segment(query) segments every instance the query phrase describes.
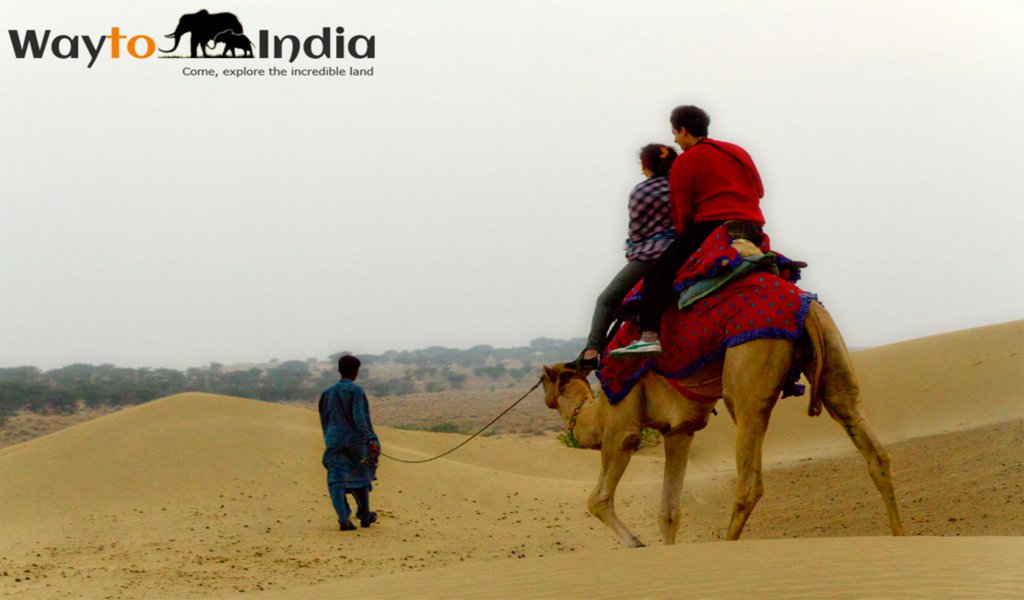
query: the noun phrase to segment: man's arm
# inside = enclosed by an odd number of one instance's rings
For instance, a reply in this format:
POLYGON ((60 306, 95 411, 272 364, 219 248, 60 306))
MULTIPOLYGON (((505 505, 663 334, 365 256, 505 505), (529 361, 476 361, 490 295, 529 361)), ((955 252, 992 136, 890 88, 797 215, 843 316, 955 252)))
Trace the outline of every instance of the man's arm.
POLYGON ((326 426, 326 420, 327 402, 326 393, 322 393, 320 397, 318 405, 318 410, 320 418, 320 421, 322 428, 326 426))
POLYGON ((670 188, 669 192, 672 219, 673 225, 677 233, 681 233, 691 221, 693 216, 693 203, 695 179, 694 164, 695 160, 694 156, 686 156, 687 153, 692 153, 693 149, 685 152, 674 161, 670 174, 669 182, 670 188))
POLYGON ((353 421, 357 430, 364 441, 377 441, 377 437, 373 429, 370 419, 368 400, 363 390, 359 388, 358 392, 353 399, 352 411, 353 421))

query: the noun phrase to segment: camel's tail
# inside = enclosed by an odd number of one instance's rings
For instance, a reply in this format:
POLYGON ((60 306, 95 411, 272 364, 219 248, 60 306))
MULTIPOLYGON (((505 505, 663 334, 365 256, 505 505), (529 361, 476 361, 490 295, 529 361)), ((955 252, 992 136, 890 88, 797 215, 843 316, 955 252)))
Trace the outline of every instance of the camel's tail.
POLYGON ((831 412, 827 396, 832 390, 841 389, 857 391, 858 385, 847 347, 839 331, 829 313, 818 302, 812 302, 805 324, 805 333, 814 357, 804 361, 801 369, 810 381, 812 388, 808 411, 809 416, 819 416, 823 406, 831 412))
POLYGON ((805 365, 804 372, 808 378, 811 386, 811 393, 808 408, 808 416, 819 416, 822 411, 822 376, 827 349, 821 316, 823 309, 817 302, 812 302, 809 312, 805 321, 805 334, 810 344, 813 355, 811 364, 805 365), (808 367, 813 367, 813 372, 809 372, 808 367))

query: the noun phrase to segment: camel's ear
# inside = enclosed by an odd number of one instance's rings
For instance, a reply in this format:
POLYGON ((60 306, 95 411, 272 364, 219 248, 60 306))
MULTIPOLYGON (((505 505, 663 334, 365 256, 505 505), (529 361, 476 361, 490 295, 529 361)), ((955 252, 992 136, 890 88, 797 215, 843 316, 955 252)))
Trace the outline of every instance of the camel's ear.
POLYGON ((557 363, 552 367, 544 366, 544 377, 545 384, 550 382, 559 388, 564 384, 573 379, 582 376, 577 371, 565 368, 564 363, 557 363))

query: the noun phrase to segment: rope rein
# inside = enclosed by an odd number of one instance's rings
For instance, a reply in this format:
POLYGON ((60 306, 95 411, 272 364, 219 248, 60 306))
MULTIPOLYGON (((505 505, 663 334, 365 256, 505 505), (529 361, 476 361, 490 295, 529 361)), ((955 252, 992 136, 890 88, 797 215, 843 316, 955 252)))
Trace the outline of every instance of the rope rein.
POLYGON ((417 460, 406 460, 393 457, 381 452, 381 456, 397 462, 412 464, 417 464, 429 462, 443 457, 457 450, 482 433, 511 410, 542 384, 544 378, 540 378, 534 386, 488 423, 471 436, 454 447, 439 455, 427 459, 417 460))

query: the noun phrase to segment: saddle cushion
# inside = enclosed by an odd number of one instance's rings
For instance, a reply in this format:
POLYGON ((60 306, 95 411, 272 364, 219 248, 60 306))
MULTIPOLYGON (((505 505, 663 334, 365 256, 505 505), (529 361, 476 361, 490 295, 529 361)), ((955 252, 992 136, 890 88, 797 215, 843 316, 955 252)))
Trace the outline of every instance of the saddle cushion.
MULTIPOLYGON (((737 239, 747 239, 730 236, 729 229, 731 222, 727 222, 714 230, 698 249, 678 271, 674 280, 674 291, 680 294, 682 302, 687 300, 687 291, 691 286, 704 284, 704 282, 726 276, 737 269, 742 269, 750 264, 740 252, 739 247, 732 244, 737 239)), ((641 281, 626 295, 619 312, 619 316, 625 318, 637 317, 643 293, 643 281, 641 281)), ((805 265, 794 261, 778 253, 772 253, 781 278, 792 283, 797 282, 800 278, 800 267, 805 265)), ((763 253, 771 253, 770 238, 766 233, 759 232, 758 246, 763 253)))

